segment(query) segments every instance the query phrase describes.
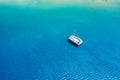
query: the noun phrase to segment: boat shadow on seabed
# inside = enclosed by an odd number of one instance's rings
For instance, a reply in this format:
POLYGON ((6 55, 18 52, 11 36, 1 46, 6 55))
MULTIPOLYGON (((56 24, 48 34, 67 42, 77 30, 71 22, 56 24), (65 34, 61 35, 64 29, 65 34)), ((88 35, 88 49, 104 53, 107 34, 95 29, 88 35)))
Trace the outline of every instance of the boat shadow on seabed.
POLYGON ((68 39, 67 38, 67 42, 76 47, 79 47, 79 45, 75 44, 75 43, 68 39))

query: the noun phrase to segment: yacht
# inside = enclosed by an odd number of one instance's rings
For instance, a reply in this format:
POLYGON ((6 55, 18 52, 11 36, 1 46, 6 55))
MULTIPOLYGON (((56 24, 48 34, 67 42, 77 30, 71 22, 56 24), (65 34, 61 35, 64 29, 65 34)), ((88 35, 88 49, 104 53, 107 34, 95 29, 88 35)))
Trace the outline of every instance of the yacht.
POLYGON ((84 41, 80 38, 74 35, 70 35, 72 36, 69 36, 68 40, 74 44, 78 46, 82 44, 83 42, 84 41))

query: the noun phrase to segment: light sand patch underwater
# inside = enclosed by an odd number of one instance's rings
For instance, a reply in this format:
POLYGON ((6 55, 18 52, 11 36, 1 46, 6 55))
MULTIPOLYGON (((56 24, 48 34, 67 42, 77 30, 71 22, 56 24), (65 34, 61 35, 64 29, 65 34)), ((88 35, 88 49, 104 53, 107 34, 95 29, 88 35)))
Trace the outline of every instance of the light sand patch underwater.
POLYGON ((108 8, 115 7, 119 7, 120 0, 1 0, 0 3, 3 4, 11 4, 28 6, 36 7, 47 8, 55 7, 68 6, 83 6, 87 7, 100 8, 108 8))

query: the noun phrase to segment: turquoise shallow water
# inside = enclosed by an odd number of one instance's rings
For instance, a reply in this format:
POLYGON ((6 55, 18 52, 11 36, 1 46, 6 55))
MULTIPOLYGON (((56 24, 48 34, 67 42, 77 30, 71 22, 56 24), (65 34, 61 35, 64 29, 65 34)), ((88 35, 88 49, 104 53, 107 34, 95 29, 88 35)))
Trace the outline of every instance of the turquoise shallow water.
POLYGON ((119 51, 120 45, 120 18, 120 11, 108 10, 85 8, 69 8, 47 9, 49 10, 31 8, 0 6, 0 80, 120 80, 120 49, 119 51), (76 47, 68 43, 67 39, 71 34, 75 34, 83 39, 84 43, 80 47, 76 47))

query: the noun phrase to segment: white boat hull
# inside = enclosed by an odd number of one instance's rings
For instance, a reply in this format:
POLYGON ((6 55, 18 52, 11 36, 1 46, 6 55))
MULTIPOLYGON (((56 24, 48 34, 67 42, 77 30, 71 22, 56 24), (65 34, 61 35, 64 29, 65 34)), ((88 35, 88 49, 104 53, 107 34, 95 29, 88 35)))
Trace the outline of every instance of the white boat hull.
POLYGON ((69 40, 70 41, 75 44, 79 46, 80 45, 83 43, 82 39, 81 39, 78 37, 74 35, 72 35, 68 38, 69 40))

